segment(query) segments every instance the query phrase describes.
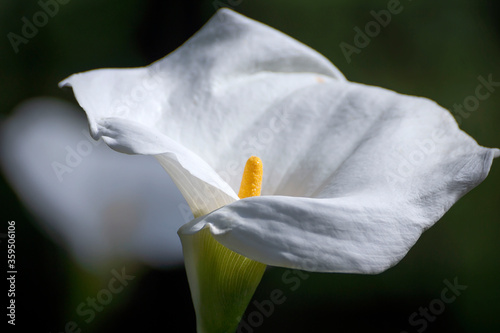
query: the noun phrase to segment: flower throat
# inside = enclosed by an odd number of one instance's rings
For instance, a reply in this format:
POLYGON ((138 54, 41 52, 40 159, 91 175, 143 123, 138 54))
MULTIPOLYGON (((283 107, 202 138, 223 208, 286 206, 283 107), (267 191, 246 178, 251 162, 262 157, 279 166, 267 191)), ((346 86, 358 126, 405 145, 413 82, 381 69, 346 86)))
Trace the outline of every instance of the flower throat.
MULTIPOLYGON (((195 272, 195 276, 189 276, 191 291, 197 319, 197 332, 202 333, 234 333, 266 269, 266 265, 243 256, 225 247, 216 241, 212 235, 209 228, 204 228, 192 236, 190 243, 193 262, 190 263, 195 272)), ((244 169, 239 194, 241 199, 260 195, 263 175, 263 166, 260 158, 253 156, 247 161, 244 169)))

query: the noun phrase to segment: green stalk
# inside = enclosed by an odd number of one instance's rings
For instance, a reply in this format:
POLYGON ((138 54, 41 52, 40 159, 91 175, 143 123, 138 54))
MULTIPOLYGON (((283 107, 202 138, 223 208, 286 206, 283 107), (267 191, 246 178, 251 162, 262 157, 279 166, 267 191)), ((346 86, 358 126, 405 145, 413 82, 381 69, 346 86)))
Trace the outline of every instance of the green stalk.
POLYGON ((266 265, 240 255, 228 249, 216 241, 210 233, 208 227, 195 234, 182 236, 182 240, 187 273, 196 314, 198 333, 234 333, 266 269, 266 265))

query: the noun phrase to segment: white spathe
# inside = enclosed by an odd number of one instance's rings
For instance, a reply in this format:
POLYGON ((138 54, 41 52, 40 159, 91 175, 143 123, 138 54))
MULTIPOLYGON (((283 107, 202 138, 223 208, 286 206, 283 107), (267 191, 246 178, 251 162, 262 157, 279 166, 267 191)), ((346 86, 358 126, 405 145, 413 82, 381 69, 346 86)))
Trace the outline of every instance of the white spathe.
POLYGON ((494 157, 500 156, 500 150, 481 147, 460 129, 448 111, 427 99, 403 95, 385 89, 349 82, 328 60, 308 47, 269 27, 227 9, 221 9, 202 29, 177 50, 150 66, 131 69, 101 69, 73 75, 61 82, 60 86, 71 86, 79 103, 87 112, 92 134, 117 150, 125 153, 155 155, 180 189, 197 218, 179 229, 181 239, 208 226, 216 241, 234 251, 264 264, 326 272, 378 273, 397 263, 414 244, 422 232, 433 224, 462 196, 481 182, 487 175, 494 157), (263 196, 238 200, 236 194, 244 164, 251 155, 260 156, 264 166, 263 196))
POLYGON ((181 245, 175 232, 186 220, 183 216, 183 199, 156 160, 148 156, 129 156, 115 152, 103 143, 94 141, 88 134, 88 123, 76 106, 51 98, 37 98, 21 103, 1 126, 0 141, 1 168, 21 200, 55 241, 67 248, 80 264, 93 271, 104 269, 118 260, 141 263, 158 267, 169 267, 182 264, 183 260, 181 245))

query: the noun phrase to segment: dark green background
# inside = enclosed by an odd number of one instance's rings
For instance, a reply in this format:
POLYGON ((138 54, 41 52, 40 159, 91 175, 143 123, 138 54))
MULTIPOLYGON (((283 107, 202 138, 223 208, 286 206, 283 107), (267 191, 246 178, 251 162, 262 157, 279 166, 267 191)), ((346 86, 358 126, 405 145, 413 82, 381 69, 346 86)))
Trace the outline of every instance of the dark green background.
MULTIPOLYGON (((500 83, 500 3, 496 1, 474 0, 402 0, 403 10, 348 63, 338 45, 342 42, 353 44, 355 26, 363 29, 373 18, 369 12, 385 9, 390 0, 229 0, 215 1, 73 0, 61 6, 58 12, 16 55, 7 38, 9 31, 20 35, 23 15, 30 18, 41 8, 36 1, 2 0, 0 6, 0 104, 2 117, 8 116, 14 107, 27 98, 44 95, 75 102, 71 93, 57 89, 57 83, 71 73, 102 67, 127 67, 144 66, 173 50, 194 32, 223 4, 280 30, 311 46, 330 59, 350 80, 385 87, 403 93, 428 97, 449 109, 474 93, 480 74, 500 83)), ((280 289, 286 299, 254 332, 416 332, 421 326, 411 326, 407 317, 441 297, 445 278, 452 282, 455 277, 468 288, 433 321, 424 332, 492 332, 500 330, 500 264, 499 260, 500 246, 500 168, 497 160, 487 180, 457 203, 434 227, 427 231, 399 265, 378 276, 309 273, 291 283, 286 269, 274 269, 267 272, 254 298, 258 301, 266 300, 274 289, 280 289)), ((25 327, 37 332, 63 332, 67 321, 75 320, 83 332, 120 332, 124 331, 195 332, 194 315, 183 267, 167 271, 129 269, 139 277, 88 325, 75 314, 75 307, 88 297, 93 297, 110 280, 109 272, 98 277, 82 270, 68 255, 41 232, 35 217, 28 214, 2 177, 2 229, 5 233, 7 220, 17 220, 18 267, 17 328, 25 327)), ((460 117, 461 127, 484 146, 500 147, 500 89, 466 117, 460 117)), ((257 310, 250 306, 247 315, 257 310)))

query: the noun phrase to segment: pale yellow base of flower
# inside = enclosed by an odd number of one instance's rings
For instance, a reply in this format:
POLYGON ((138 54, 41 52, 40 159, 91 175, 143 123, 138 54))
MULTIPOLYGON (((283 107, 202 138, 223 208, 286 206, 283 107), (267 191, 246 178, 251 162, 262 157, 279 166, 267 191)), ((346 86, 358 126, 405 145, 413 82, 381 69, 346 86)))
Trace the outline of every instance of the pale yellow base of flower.
POLYGON ((197 327, 198 333, 234 333, 266 269, 266 265, 240 255, 226 248, 216 241, 210 233, 209 228, 205 228, 199 232, 188 237, 184 242, 189 242, 190 254, 186 254, 191 257, 190 267, 185 267, 196 275, 189 278, 198 280, 190 282, 197 315, 197 327))

